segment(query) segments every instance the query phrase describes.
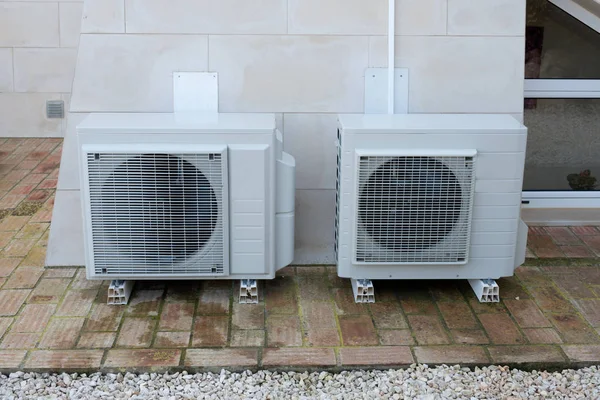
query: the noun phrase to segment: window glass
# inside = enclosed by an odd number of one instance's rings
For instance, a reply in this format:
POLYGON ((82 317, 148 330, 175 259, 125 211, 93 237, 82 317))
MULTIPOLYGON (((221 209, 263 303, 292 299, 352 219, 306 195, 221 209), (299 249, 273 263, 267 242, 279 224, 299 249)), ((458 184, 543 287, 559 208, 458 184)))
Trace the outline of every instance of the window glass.
POLYGON ((535 102, 525 109, 524 121, 528 129, 528 145, 525 170, 524 187, 525 191, 552 191, 599 190, 600 176, 600 99, 534 99, 535 102))
MULTIPOLYGON (((547 0, 527 0, 527 12, 525 74, 525 79, 600 79, 600 34, 551 3, 547 0)), ((600 4, 592 0, 574 0, 589 8, 591 13, 597 15, 600 19, 600 4)))

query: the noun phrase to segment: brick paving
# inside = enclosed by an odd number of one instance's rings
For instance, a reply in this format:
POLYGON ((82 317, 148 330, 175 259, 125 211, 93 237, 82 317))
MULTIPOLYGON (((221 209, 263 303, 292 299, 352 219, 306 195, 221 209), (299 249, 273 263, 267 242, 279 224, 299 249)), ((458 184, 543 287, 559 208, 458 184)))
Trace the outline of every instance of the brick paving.
POLYGON ((261 302, 257 305, 239 305, 235 300, 236 282, 138 282, 127 306, 106 306, 106 283, 86 281, 84 268, 43 268, 62 142, 56 139, 0 139, 0 371, 6 372, 19 369, 44 370, 131 370, 249 368, 353 368, 403 366, 416 362, 433 364, 454 363, 481 365, 492 363, 538 367, 600 364, 600 227, 531 227, 527 264, 519 268, 514 277, 500 279, 501 303, 479 304, 465 281, 375 282, 377 304, 354 304, 349 281, 338 278, 334 267, 289 267, 279 272, 277 279, 261 283, 261 302))

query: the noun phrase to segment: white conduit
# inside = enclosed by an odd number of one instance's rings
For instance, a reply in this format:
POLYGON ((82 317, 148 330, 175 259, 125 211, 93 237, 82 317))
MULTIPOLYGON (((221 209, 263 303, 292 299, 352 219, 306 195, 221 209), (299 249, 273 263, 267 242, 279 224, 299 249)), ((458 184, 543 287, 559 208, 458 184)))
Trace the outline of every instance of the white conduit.
POLYGON ((388 114, 395 114, 395 41, 395 0, 389 0, 388 27, 388 114))

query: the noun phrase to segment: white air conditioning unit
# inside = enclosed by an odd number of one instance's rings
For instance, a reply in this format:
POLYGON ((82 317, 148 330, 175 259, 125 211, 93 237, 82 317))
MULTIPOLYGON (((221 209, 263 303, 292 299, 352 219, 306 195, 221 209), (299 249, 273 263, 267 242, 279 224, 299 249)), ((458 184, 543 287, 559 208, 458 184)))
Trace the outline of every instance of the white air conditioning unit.
POLYGON ((87 275, 88 279, 125 280, 156 279, 272 279, 277 271, 292 262, 294 241, 294 218, 295 160, 283 151, 282 136, 276 128, 274 114, 223 114, 193 118, 180 118, 175 114, 92 114, 78 126, 87 275))
POLYGON ((406 115, 339 115, 335 250, 339 277, 352 278, 356 301, 374 301, 371 279, 469 279, 481 301, 497 301, 497 286, 490 280, 513 275, 515 267, 524 262, 528 227, 520 219, 522 184, 527 136, 527 129, 513 117, 500 115, 442 115, 410 114, 406 115))

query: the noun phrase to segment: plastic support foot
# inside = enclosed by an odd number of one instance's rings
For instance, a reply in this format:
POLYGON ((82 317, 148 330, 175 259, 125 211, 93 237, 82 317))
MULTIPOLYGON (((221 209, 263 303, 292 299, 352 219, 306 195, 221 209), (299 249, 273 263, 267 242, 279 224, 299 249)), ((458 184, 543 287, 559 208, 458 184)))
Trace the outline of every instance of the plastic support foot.
POLYGON ((354 297, 356 303, 375 303, 374 287, 371 280, 363 279, 353 279, 351 280, 354 297))
POLYGON ((258 292, 257 281, 253 279, 245 279, 240 281, 240 287, 239 304, 258 304, 258 292))
POLYGON ((499 293, 499 287, 496 282, 492 279, 470 279, 469 282, 476 296, 480 302, 484 303, 495 302, 499 302, 500 298, 499 293))
POLYGON ((135 281, 112 280, 110 284, 108 290, 107 305, 124 305, 128 304, 128 303, 135 281))

